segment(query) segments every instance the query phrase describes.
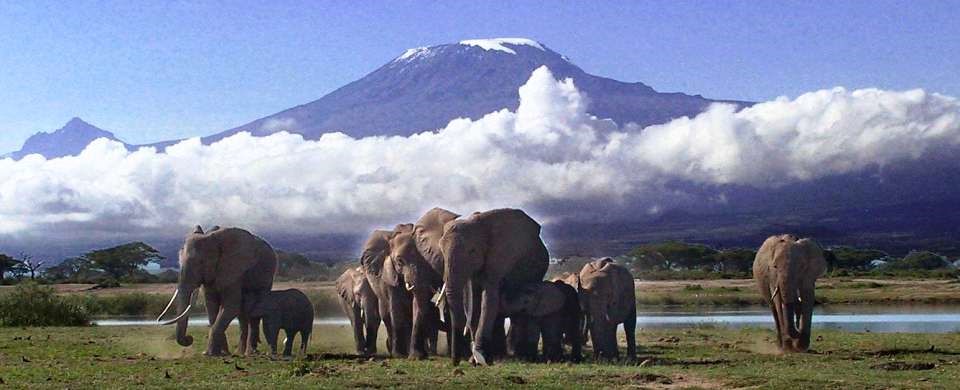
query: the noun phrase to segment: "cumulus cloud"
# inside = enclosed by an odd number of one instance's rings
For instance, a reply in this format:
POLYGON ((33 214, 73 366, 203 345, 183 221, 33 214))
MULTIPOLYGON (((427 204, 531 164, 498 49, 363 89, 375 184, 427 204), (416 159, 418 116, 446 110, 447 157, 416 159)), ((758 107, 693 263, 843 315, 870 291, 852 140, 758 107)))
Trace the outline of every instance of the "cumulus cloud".
MULTIPOLYGON (((245 226, 260 231, 297 233, 358 232, 372 226, 407 221, 435 204, 463 212, 506 206, 534 209, 543 204, 595 205, 597 209, 620 207, 628 197, 634 204, 638 193, 664 197, 662 184, 670 179, 706 185, 731 184, 768 187, 860 170, 867 166, 924 157, 931 149, 960 146, 960 105, 955 98, 916 90, 899 92, 870 89, 851 91, 840 88, 812 92, 793 99, 781 98, 737 111, 733 106, 717 104, 698 116, 640 129, 632 125, 623 126, 588 115, 588 102, 570 79, 557 81, 547 68, 539 68, 519 90, 521 102, 516 112, 496 111, 476 120, 456 119, 442 129, 408 136, 354 138, 334 132, 312 141, 286 132, 258 138, 244 132, 205 146, 196 137, 169 147, 162 153, 150 147, 128 152, 121 144, 104 139, 93 142, 80 155, 47 160, 35 154, 18 161, 0 159, 0 235, 11 237, 88 229, 97 232, 147 231, 177 235, 196 223, 245 226)), ((660 212, 658 203, 639 205, 641 210, 660 212)), ((537 215, 548 220, 554 215, 537 215)))

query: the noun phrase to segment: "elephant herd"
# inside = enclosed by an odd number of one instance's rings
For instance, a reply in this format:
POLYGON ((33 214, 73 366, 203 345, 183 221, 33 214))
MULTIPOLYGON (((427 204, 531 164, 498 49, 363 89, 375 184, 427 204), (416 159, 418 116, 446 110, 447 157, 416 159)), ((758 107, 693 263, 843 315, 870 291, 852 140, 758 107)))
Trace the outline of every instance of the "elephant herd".
MULTIPOLYGON (((626 335, 628 359, 636 357, 636 291, 631 273, 608 257, 588 263, 578 272, 543 281, 549 262, 547 250, 540 236, 540 225, 520 209, 497 209, 464 216, 435 207, 414 223, 397 225, 393 230, 374 230, 363 246, 359 267, 349 269, 335 281, 339 300, 352 325, 356 350, 362 355, 376 354, 378 330, 383 323, 389 355, 420 359, 436 354, 440 331, 445 333, 449 355, 455 365, 465 358, 481 366, 511 354, 527 360, 580 361, 582 347, 590 337, 595 358, 619 358, 617 328, 622 324, 626 335)), ((261 322, 272 353, 276 354, 277 333, 283 328, 288 335, 283 354, 290 355, 294 334, 301 333, 301 351, 306 348, 312 327, 313 309, 308 298, 298 290, 271 291, 278 261, 274 250, 262 239, 242 229, 216 227, 205 233, 199 226, 186 237, 179 254, 180 272, 177 288, 158 322, 175 306, 177 315, 162 324, 176 324, 176 341, 183 346, 191 346, 193 338, 187 334, 187 323, 195 292, 202 286, 210 326, 206 355, 229 355, 225 331, 234 318, 240 321, 239 355, 250 353, 257 348, 261 322)), ((784 235, 769 237, 757 253, 753 272, 762 297, 768 302, 775 321, 780 349, 788 352, 803 351, 809 348, 814 282, 827 268, 821 249, 811 240, 784 235)))

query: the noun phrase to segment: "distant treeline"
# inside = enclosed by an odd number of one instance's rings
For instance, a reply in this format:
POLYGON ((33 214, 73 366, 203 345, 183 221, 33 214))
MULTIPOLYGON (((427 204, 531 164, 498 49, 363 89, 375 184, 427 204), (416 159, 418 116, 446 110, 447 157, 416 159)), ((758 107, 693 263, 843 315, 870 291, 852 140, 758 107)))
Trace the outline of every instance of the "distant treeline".
MULTIPOLYGON (((133 242, 115 247, 91 251, 79 257, 67 259, 56 265, 44 268, 44 261, 39 261, 24 253, 16 257, 0 253, 0 282, 10 284, 25 280, 32 280, 43 283, 88 283, 108 287, 126 283, 170 283, 178 281, 178 270, 167 269, 152 273, 145 271, 149 264, 160 264, 163 259, 155 249, 142 242, 133 242)), ((667 241, 640 245, 627 253, 613 257, 617 262, 629 268, 636 278, 649 280, 670 279, 705 279, 750 277, 756 251, 748 248, 713 248, 707 245, 677 241, 667 241)), ((902 257, 893 256, 880 250, 840 246, 824 248, 830 276, 917 277, 957 277, 960 261, 927 251, 913 251, 902 257)), ((299 253, 278 251, 279 267, 276 281, 333 281, 348 267, 357 265, 356 260, 333 263, 315 261, 299 253)), ((569 272, 579 272, 582 266, 593 258, 572 256, 552 260, 547 278, 569 272)))
MULTIPOLYGON (((27 280, 43 283, 71 283, 96 284, 105 287, 117 286, 121 283, 172 283, 177 281, 179 274, 178 270, 168 268, 147 272, 149 264, 159 265, 164 259, 157 250, 142 242, 133 242, 109 248, 95 250, 78 257, 66 259, 53 266, 45 267, 46 262, 22 253, 17 256, 12 256, 0 253, 0 283, 13 284, 27 280)), ((357 266, 356 262, 347 261, 333 264, 314 261, 299 253, 278 251, 279 264, 276 281, 333 281, 349 266, 357 266)))
MULTIPOLYGON (((667 241, 640 245, 625 254, 614 257, 615 261, 629 268, 636 278, 649 280, 672 279, 696 279, 741 278, 752 276, 752 266, 756 253, 755 249, 741 248, 728 248, 716 249, 706 245, 676 241, 667 241)), ((929 251, 913 251, 902 257, 892 256, 883 251, 845 246, 825 247, 824 254, 829 265, 828 276, 921 277, 958 277, 958 261, 929 251)), ((550 267, 548 277, 570 272, 578 272, 583 265, 593 259, 581 257, 571 257, 554 260, 550 267)))

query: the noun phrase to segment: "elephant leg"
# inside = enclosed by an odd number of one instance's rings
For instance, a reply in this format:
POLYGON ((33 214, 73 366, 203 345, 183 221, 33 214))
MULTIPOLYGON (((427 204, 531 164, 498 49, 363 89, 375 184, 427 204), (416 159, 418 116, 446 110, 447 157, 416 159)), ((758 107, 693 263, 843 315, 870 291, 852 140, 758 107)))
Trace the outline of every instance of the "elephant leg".
POLYGON ((412 359, 423 359, 427 357, 426 346, 426 329, 429 325, 428 312, 431 304, 429 291, 424 291, 418 288, 413 292, 412 313, 412 337, 409 357, 412 359))
POLYGON ((277 355, 277 345, 279 333, 279 324, 277 320, 272 318, 267 318, 269 319, 264 319, 264 333, 265 339, 270 349, 272 357, 277 355))
POLYGON ((394 332, 392 320, 390 313, 390 297, 384 296, 378 299, 378 311, 382 322, 383 322, 386 332, 386 339, 387 351, 393 353, 394 332))
POLYGON ((301 341, 300 354, 306 357, 306 352, 309 342, 310 336, 312 332, 312 328, 305 329, 300 332, 301 336, 301 341))
POLYGON ((615 323, 605 325, 609 328, 605 332, 607 341, 606 344, 608 346, 609 356, 612 359, 619 359, 619 347, 617 337, 617 330, 619 324, 615 323))
POLYGON ((391 355, 396 357, 407 356, 410 347, 411 325, 411 309, 408 304, 406 291, 400 291, 402 288, 391 287, 390 309, 390 320, 393 332, 391 336, 392 340, 392 347, 390 351, 391 355))
POLYGON ((549 316, 544 318, 540 323, 541 333, 543 341, 543 354, 547 362, 558 362, 563 360, 563 327, 562 323, 563 319, 556 316, 549 316))
POLYGON ((473 356, 478 364, 485 365, 489 365, 487 358, 492 357, 487 350, 492 342, 493 330, 498 313, 500 304, 499 279, 484 281, 483 285, 482 300, 480 308, 480 315, 474 347, 473 356))
POLYGON ((284 345, 283 356, 288 357, 292 355, 292 350, 296 333, 296 331, 292 331, 288 329, 284 330, 286 337, 284 341, 284 345))
POLYGON ((372 355, 377 353, 377 340, 381 319, 379 313, 378 302, 374 299, 367 298, 361 302, 364 306, 365 340, 365 348, 366 353, 372 355))
POLYGON ((220 295, 211 289, 204 287, 203 291, 205 300, 205 309, 207 313, 208 320, 208 324, 212 327, 218 315, 220 310, 221 302, 220 295))
POLYGON ((226 336, 226 329, 233 320, 236 319, 240 312, 242 296, 239 288, 222 293, 222 306, 216 320, 210 330, 209 342, 208 343, 207 354, 213 356, 229 355, 229 351, 226 336))
POLYGON ((800 337, 797 344, 794 346, 796 351, 803 352, 809 350, 812 327, 812 314, 815 301, 814 286, 806 286, 801 289, 800 295, 802 300, 800 306, 800 319, 798 323, 800 327, 800 337))
POLYGON ((774 321, 775 325, 777 340, 777 344, 778 348, 783 349, 783 331, 781 328, 781 322, 780 314, 775 301, 771 300, 770 307, 774 321))
POLYGON ((363 323, 363 318, 360 307, 359 305, 355 304, 350 308, 352 314, 351 323, 354 335, 356 352, 361 355, 366 355, 365 346, 365 341, 363 323))
POLYGON ((240 338, 237 347, 236 351, 239 356, 247 356, 247 348, 249 341, 249 331, 250 321, 245 311, 241 310, 238 316, 238 320, 240 329, 240 338))
POLYGON ((627 317, 623 323, 627 346, 627 359, 636 360, 636 309, 634 306, 629 312, 627 317))
POLYGON ((252 354, 257 352, 259 342, 260 330, 261 318, 251 318, 249 325, 250 329, 248 341, 248 352, 252 354))
POLYGON ((505 318, 501 316, 498 316, 495 321, 493 326, 491 343, 489 349, 491 356, 495 359, 500 359, 506 356, 507 352, 505 326, 505 318))

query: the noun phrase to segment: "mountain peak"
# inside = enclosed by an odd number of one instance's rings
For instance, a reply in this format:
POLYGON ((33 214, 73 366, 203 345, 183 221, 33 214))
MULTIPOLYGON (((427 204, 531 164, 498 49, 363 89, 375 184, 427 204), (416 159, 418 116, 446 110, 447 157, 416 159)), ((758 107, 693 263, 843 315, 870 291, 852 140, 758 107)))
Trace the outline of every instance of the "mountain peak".
POLYGON ((506 46, 528 46, 533 47, 542 51, 546 51, 543 45, 538 42, 537 41, 525 38, 493 38, 491 39, 478 39, 464 40, 459 42, 460 45, 473 46, 479 47, 486 51, 499 51, 511 54, 517 54, 516 51, 506 46))
POLYGON ((79 154, 90 142, 99 138, 104 138, 119 141, 113 133, 99 128, 78 117, 73 117, 62 127, 51 132, 38 132, 27 139, 21 149, 8 154, 16 160, 30 154, 39 154, 47 158, 53 158, 79 154))

